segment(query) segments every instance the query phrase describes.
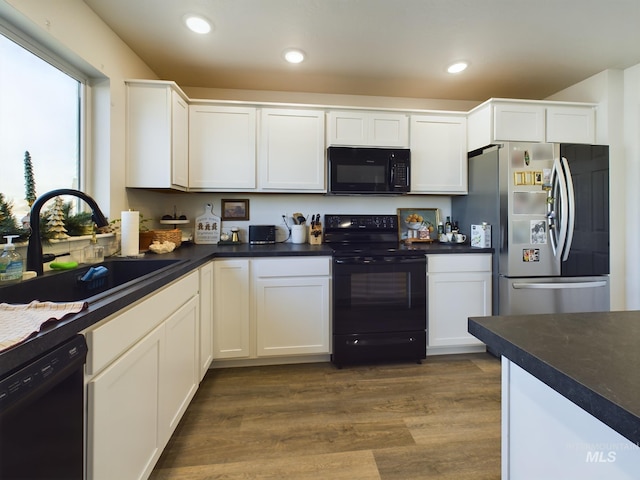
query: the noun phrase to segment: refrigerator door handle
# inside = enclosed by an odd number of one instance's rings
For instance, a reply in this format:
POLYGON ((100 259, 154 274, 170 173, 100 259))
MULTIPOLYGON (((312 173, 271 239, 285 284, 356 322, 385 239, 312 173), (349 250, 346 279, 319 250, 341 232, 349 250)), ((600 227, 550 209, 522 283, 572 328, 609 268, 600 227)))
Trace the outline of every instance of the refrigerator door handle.
POLYGON ((572 243, 575 223, 575 195, 573 187, 573 183, 570 169, 566 158, 562 156, 562 165, 564 174, 566 178, 567 196, 567 208, 566 217, 568 221, 566 232, 566 238, 563 249, 562 261, 567 261, 572 243))
POLYGON ((530 283, 514 282, 512 285, 514 289, 559 289, 592 288, 603 287, 607 286, 607 281, 594 281, 592 282, 584 282, 562 283, 530 283))
POLYGON ((561 258, 563 246, 565 245, 567 230, 567 188, 566 179, 559 158, 555 158, 552 174, 552 187, 551 194, 552 210, 546 215, 548 216, 551 244, 554 255, 559 263, 561 258), (558 202, 558 196, 560 197, 558 202))

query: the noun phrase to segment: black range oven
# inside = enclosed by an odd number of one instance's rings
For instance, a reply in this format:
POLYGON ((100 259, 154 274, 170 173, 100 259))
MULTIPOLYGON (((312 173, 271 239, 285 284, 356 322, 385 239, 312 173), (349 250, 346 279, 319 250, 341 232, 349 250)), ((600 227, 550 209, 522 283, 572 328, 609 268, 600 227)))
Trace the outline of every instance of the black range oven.
POLYGON ((426 256, 398 245, 397 215, 325 215, 325 240, 334 249, 333 272, 333 340, 332 361, 339 367, 344 364, 369 361, 406 360, 419 361, 426 357, 426 322, 427 310, 426 287, 426 256))

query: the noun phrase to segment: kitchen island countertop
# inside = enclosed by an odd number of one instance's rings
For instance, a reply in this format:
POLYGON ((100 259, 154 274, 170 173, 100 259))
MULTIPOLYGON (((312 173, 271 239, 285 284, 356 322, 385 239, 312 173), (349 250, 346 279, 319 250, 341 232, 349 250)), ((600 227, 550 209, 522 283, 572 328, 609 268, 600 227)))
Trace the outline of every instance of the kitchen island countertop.
MULTIPOLYGON (((139 282, 114 294, 89 303, 88 308, 82 312, 65 319, 45 324, 40 332, 19 344, 0 352, 0 377, 53 348, 78 333, 126 307, 208 262, 217 258, 315 256, 333 256, 333 249, 327 244, 316 245, 283 243, 268 245, 197 245, 186 243, 173 252, 161 255, 162 259, 175 259, 188 260, 147 279, 139 282)), ((429 253, 492 253, 493 249, 483 249, 473 248, 469 245, 450 245, 434 243, 430 244, 415 244, 411 246, 404 246, 400 248, 429 253)), ((2 302, 2 291, 0 287, 0 302, 2 302)), ((146 256, 156 256, 152 252, 146 256)))
POLYGON ((636 311, 477 317, 469 318, 469 332, 484 342, 494 352, 505 357, 635 444, 640 445, 640 339, 640 312, 636 311))

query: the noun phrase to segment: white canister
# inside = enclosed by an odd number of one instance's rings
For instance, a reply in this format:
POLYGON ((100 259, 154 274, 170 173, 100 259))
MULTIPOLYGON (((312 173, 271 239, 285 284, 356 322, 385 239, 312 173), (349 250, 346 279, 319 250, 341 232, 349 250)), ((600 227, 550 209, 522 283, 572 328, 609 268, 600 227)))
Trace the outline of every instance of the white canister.
POLYGON ((307 231, 306 225, 293 225, 292 228, 291 239, 292 243, 297 244, 302 244, 306 242, 306 229, 307 231))

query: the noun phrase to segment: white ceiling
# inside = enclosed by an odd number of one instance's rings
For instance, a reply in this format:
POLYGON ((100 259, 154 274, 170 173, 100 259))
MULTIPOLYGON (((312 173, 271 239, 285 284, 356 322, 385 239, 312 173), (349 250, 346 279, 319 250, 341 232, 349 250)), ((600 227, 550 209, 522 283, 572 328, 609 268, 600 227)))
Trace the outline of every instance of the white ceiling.
POLYGON ((481 101, 491 97, 541 99, 606 69, 622 69, 640 63, 640 0, 84 0, 162 79, 173 80, 182 86, 368 95, 481 101), (181 22, 186 13, 201 13, 213 22, 214 30, 205 36, 192 33, 181 22), (285 64, 281 53, 288 47, 297 47, 307 52, 308 60, 298 65, 285 64), (448 64, 461 58, 470 62, 469 70, 454 77, 445 72, 448 64))

